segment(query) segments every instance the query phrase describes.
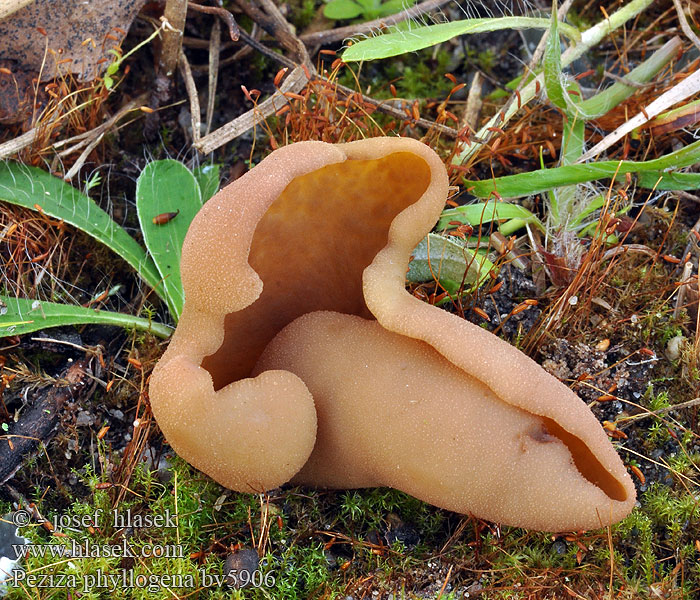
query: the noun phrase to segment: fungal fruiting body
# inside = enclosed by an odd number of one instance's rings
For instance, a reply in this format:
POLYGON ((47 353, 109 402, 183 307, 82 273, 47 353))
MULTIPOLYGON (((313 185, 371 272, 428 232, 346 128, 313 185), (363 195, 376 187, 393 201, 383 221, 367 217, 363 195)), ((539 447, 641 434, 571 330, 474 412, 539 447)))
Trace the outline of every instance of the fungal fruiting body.
POLYGON ((411 252, 436 222, 447 196, 447 174, 438 156, 423 144, 406 138, 377 138, 338 145, 307 141, 281 148, 211 199, 193 221, 183 247, 181 267, 186 303, 172 342, 152 375, 150 389, 152 409, 168 441, 181 456, 225 486, 241 491, 263 491, 287 482, 337 488, 392 486, 443 508, 511 525, 554 531, 596 528, 622 519, 635 504, 634 485, 595 416, 573 392, 518 350, 481 328, 413 297, 403 287, 411 252))

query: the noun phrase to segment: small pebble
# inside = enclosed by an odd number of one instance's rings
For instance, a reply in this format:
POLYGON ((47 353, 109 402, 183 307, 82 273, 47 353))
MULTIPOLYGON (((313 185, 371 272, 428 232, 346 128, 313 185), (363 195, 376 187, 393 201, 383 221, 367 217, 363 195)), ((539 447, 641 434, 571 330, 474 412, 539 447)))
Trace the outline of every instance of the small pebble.
POLYGON ((229 554, 226 559, 224 569, 227 584, 236 589, 240 589, 253 583, 254 580, 253 575, 257 571, 259 564, 259 557, 257 551, 251 548, 245 548, 233 554, 229 554))

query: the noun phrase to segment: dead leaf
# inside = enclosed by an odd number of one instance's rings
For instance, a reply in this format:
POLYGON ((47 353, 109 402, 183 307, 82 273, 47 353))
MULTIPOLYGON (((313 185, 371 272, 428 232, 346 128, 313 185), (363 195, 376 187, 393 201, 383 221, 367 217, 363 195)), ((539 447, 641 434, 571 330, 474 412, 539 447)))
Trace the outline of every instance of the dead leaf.
POLYGON ((32 0, 11 0, 0 4, 0 123, 4 124, 20 122, 30 118, 33 105, 43 106, 44 88, 36 83, 52 80, 58 76, 73 75, 80 81, 90 81, 99 76, 115 58, 111 51, 119 47, 129 27, 145 0, 32 0))
POLYGON ((41 81, 47 81, 61 74, 72 73, 81 81, 89 81, 97 77, 113 59, 110 50, 118 47, 145 0, 51 0, 36 0, 0 21, 0 59, 15 62, 17 69, 41 75, 41 81))

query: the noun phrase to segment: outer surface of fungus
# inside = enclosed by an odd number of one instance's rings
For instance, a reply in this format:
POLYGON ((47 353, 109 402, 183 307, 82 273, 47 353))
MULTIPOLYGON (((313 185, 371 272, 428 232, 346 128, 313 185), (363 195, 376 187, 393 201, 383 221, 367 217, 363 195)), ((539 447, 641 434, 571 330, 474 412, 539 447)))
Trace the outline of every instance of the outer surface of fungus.
POLYGON ((170 346, 152 375, 150 393, 154 413, 169 442, 180 455, 227 487, 242 491, 269 489, 287 481, 329 487, 393 486, 438 506, 508 524, 546 530, 590 529, 622 519, 635 503, 633 482, 593 414, 575 394, 519 351, 483 329, 411 296, 403 286, 411 252, 437 220, 447 195, 447 176, 439 157, 421 143, 404 138, 379 138, 335 146, 319 142, 298 143, 275 151, 259 165, 211 199, 193 222, 183 247, 182 276, 186 297, 185 308, 170 346))

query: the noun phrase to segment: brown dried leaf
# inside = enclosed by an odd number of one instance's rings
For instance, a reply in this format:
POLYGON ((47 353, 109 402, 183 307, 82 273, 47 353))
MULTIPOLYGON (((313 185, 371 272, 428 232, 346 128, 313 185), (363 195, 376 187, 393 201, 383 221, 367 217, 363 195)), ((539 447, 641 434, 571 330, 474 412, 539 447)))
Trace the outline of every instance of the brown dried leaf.
POLYGON ((97 77, 113 59, 108 50, 119 46, 131 23, 146 0, 35 0, 30 4, 23 7, 0 21, 0 59, 14 63, 13 71, 25 71, 37 75, 41 74, 41 81, 46 81, 62 74, 72 73, 81 81, 88 81, 97 77))

